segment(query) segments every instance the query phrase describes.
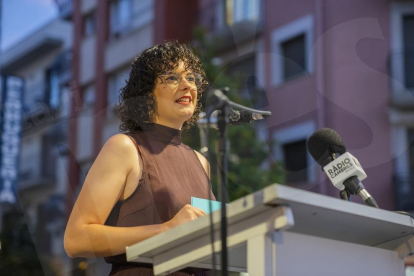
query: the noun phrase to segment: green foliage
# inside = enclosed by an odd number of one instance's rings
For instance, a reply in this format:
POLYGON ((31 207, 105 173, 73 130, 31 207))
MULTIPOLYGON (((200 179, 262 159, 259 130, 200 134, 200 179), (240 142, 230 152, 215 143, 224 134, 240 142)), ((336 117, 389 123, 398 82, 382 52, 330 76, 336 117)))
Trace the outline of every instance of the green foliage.
MULTIPOLYGON (((269 169, 262 169, 261 165, 269 156, 269 148, 265 142, 259 141, 253 123, 240 126, 229 126, 227 136, 230 143, 228 170, 229 199, 232 201, 246 195, 263 188, 273 183, 281 183, 284 178, 284 170, 276 163, 272 164, 269 169)), ((254 99, 246 99, 241 97, 238 92, 241 86, 241 81, 242 73, 235 76, 229 76, 226 72, 224 67, 217 62, 216 53, 220 41, 208 39, 205 31, 198 26, 194 31, 196 51, 203 61, 204 69, 210 82, 212 87, 218 88, 229 87, 230 91, 227 96, 233 101, 249 107, 254 99)), ((210 146, 210 153, 211 177, 214 194, 218 197, 217 186, 217 158, 215 148, 210 146)), ((198 128, 194 128, 189 134, 183 136, 183 141, 194 149, 200 149, 200 137, 198 128)), ((210 145, 217 140, 217 131, 210 129, 210 145)))

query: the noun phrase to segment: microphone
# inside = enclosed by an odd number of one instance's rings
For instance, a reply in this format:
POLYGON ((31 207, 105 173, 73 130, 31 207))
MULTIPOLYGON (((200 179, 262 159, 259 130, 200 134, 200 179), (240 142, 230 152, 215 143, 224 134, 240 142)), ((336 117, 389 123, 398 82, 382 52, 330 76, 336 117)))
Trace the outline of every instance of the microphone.
MULTIPOLYGON (((256 121, 264 119, 272 114, 262 114, 256 112, 244 110, 238 111, 239 110, 234 110, 232 109, 229 116, 229 124, 232 125, 237 125, 248 124, 252 122, 252 121, 256 121)), ((210 120, 214 123, 220 111, 221 110, 216 110, 211 114, 210 120)))
POLYGON ((220 111, 216 110, 224 105, 229 105, 229 125, 239 125, 251 123, 253 121, 261 120, 272 115, 271 111, 264 111, 252 109, 238 104, 231 101, 221 90, 217 89, 213 89, 208 93, 206 102, 208 107, 206 113, 207 119, 209 115, 213 121, 218 115, 220 111), (241 109, 240 111, 233 108, 241 109))
POLYGON ((347 151, 345 146, 338 133, 330 128, 324 128, 317 131, 308 139, 307 144, 308 150, 317 163, 321 166, 334 186, 343 192, 347 192, 347 194, 358 195, 363 199, 366 204, 372 207, 379 208, 375 200, 367 191, 361 181, 368 177, 358 161, 354 156, 347 151))

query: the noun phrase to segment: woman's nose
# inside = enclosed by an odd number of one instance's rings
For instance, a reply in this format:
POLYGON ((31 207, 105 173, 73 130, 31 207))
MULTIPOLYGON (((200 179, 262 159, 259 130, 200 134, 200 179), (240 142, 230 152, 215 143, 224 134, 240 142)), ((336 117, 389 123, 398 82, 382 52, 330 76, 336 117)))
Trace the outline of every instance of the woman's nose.
POLYGON ((190 89, 192 86, 192 85, 186 78, 182 78, 181 81, 180 86, 182 86, 182 89, 186 88, 190 89))

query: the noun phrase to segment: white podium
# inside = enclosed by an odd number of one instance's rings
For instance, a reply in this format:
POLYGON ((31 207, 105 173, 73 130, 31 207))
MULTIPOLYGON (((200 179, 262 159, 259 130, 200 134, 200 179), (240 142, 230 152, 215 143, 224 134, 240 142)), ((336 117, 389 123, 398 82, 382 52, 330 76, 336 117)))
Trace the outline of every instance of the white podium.
MULTIPOLYGON (((227 206, 228 224, 228 236, 227 240, 229 263, 229 271, 248 272, 250 276, 350 276, 405 276, 405 271, 403 258, 414 253, 414 220, 409 216, 370 207, 302 190, 276 184, 272 184, 264 189, 232 202, 227 206)), ((212 248, 210 234, 210 216, 206 215, 126 248, 127 261, 153 263, 154 275, 165 275, 187 267, 213 268, 212 261, 212 248)), ((220 253, 221 249, 220 232, 221 213, 219 209, 213 213, 216 260, 216 270, 220 270, 220 253)))

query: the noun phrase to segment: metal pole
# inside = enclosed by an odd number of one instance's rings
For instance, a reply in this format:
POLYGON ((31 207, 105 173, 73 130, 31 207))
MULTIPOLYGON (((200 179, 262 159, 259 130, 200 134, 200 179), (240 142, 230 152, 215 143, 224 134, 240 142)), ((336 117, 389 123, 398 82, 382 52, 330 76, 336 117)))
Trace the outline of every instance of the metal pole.
POLYGON ((228 276, 228 261, 227 238, 227 223, 226 204, 228 201, 228 184, 227 177, 228 165, 227 167, 228 149, 229 147, 227 139, 227 127, 229 123, 229 115, 228 106, 226 103, 221 109, 218 116, 217 123, 219 130, 220 135, 216 145, 217 147, 217 154, 218 182, 220 194, 219 195, 221 203, 221 239, 222 243, 221 254, 221 268, 222 276, 228 276))
MULTIPOLYGON (((2 28, 3 18, 2 14, 3 10, 3 4, 2 0, 0 0, 0 106, 3 105, 2 101, 3 97, 3 93, 4 93, 3 89, 3 85, 2 66, 2 51, 3 51, 1 47, 2 43, 2 28)), ((2 231, 4 210, 4 206, 1 206, 1 202, 0 205, 0 234, 2 231)), ((1 149, 0 152, 0 160, 2 159, 1 156, 1 149)), ((0 242, 1 244, 1 240, 0 242)))

